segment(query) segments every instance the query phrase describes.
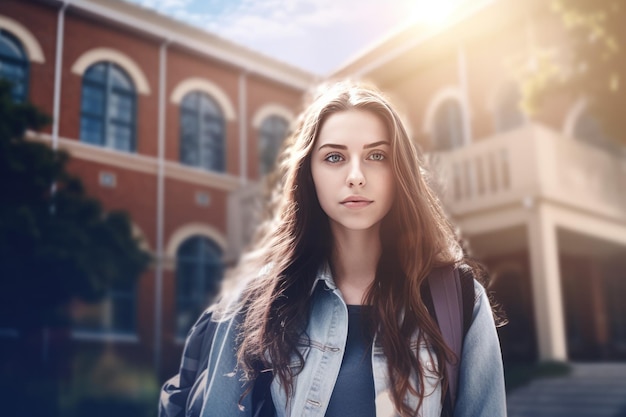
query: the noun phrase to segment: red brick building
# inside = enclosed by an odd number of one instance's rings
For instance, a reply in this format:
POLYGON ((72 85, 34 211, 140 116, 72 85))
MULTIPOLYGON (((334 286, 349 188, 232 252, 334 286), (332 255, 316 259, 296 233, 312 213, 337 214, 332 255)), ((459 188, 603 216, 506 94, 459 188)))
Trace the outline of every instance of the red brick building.
POLYGON ((14 95, 17 100, 28 100, 54 118, 53 124, 39 139, 72 153, 70 169, 83 179, 89 194, 99 199, 107 209, 123 209, 130 213, 138 235, 157 260, 133 289, 115 289, 101 305, 76 304, 73 310, 77 323, 72 335, 76 348, 113 345, 127 356, 158 367, 163 375, 172 374, 179 360, 185 333, 213 294, 225 268, 241 251, 243 229, 238 219, 229 219, 237 210, 237 191, 258 180, 269 166, 307 87, 314 81, 312 75, 146 9, 117 0, 80 0, 69 2, 58 0, 5 0, 0 3, 0 76, 15 81, 14 95))

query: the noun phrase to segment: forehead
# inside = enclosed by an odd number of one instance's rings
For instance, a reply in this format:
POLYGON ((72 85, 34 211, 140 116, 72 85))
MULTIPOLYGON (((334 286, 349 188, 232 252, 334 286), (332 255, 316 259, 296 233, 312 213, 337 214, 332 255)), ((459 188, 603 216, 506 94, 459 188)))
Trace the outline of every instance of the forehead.
POLYGON ((370 111, 364 110, 352 109, 334 113, 326 118, 321 127, 317 140, 317 147, 328 143, 349 145, 350 144, 364 144, 381 141, 391 142, 386 126, 381 117, 370 111))

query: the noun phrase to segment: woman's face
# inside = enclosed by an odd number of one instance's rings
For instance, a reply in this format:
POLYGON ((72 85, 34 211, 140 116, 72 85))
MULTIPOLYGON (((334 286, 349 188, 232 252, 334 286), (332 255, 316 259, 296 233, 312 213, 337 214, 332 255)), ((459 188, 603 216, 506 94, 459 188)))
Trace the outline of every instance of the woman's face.
POLYGON ((323 124, 311 155, 311 171, 318 199, 322 208, 329 217, 332 229, 339 227, 348 230, 365 230, 378 227, 381 221, 391 208, 394 196, 394 179, 390 161, 391 147, 391 140, 383 122, 371 112, 360 110, 350 110, 331 114, 323 124))

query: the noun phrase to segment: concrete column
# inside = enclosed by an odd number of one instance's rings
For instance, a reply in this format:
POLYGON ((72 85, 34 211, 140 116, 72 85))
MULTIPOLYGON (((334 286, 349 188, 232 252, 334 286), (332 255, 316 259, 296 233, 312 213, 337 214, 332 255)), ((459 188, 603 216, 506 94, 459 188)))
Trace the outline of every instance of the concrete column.
POLYGON ((555 225, 546 206, 539 202, 531 214, 528 224, 528 237, 532 278, 532 286, 539 353, 540 360, 553 360, 562 361, 567 359, 566 337, 558 253, 556 230, 555 225))
POLYGON ((473 142, 473 138, 471 120, 472 119, 469 95, 469 90, 468 73, 465 46, 460 44, 457 49, 457 65, 458 81, 462 97, 462 106, 463 110, 462 114, 463 132, 464 145, 467 146, 473 142))

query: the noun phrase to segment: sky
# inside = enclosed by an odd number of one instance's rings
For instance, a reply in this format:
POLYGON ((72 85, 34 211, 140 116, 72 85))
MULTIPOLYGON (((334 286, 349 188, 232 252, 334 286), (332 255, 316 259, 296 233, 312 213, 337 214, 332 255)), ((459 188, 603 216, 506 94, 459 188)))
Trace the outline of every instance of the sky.
POLYGON ((163 0, 126 0, 203 29, 268 56, 319 75, 326 75, 340 67, 388 34, 412 22, 421 21, 434 24, 462 0, 163 0))

